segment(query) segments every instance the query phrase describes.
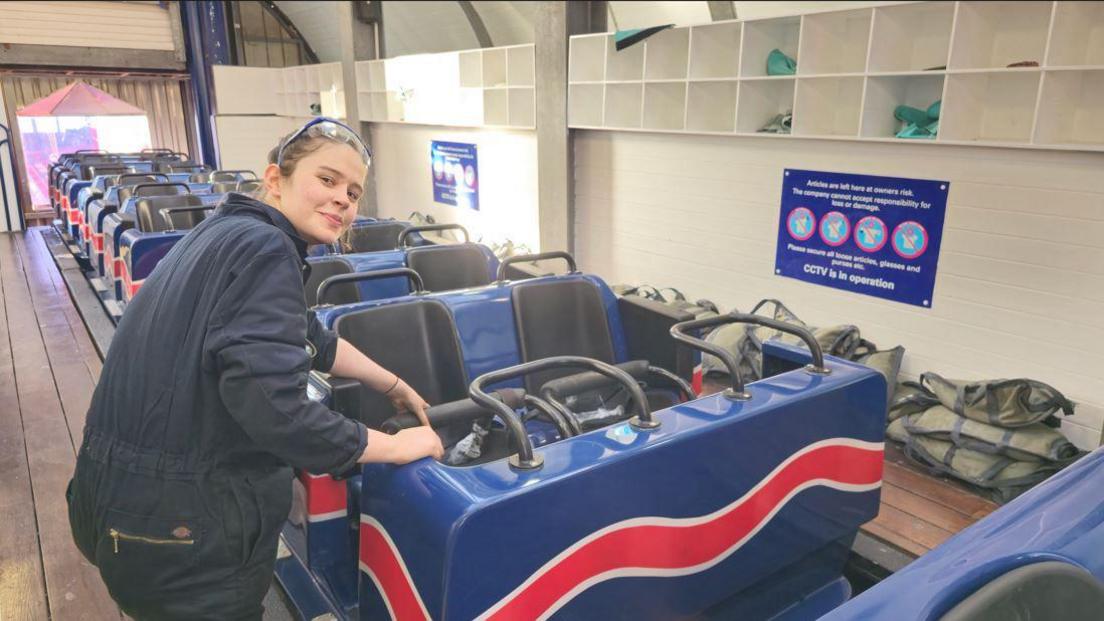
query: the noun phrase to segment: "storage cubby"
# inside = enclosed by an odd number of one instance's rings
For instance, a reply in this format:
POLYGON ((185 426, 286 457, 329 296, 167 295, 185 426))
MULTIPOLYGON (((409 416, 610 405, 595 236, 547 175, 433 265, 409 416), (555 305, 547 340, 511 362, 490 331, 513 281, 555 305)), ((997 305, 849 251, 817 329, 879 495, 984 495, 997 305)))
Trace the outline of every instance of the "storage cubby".
POLYGON ((630 84, 607 84, 604 101, 604 126, 614 128, 637 128, 641 126, 642 91, 642 84, 638 83, 630 84))
POLYGON ((644 92, 643 127, 647 129, 678 130, 683 129, 685 113, 686 93, 687 86, 685 82, 660 82, 644 84, 644 92))
POLYGON ((1054 16, 1053 35, 1050 42, 1047 62, 1047 66, 1104 66, 1104 2, 1084 2, 1062 1, 1056 3, 1054 16))
POLYGON ((601 81, 605 79, 606 51, 609 37, 605 34, 571 37, 569 47, 569 82, 586 82, 601 81))
POLYGON ((739 87, 738 81, 696 81, 688 83, 686 125, 686 129, 690 131, 719 132, 733 132, 735 127, 737 98, 739 87))
POLYGON ((741 133, 756 133, 773 119, 776 115, 794 111, 795 79, 784 80, 764 80, 744 81, 740 82, 739 103, 736 118, 736 132, 741 133))
POLYGON ((651 36, 646 40, 644 72, 645 80, 683 79, 687 78, 687 67, 689 51, 689 28, 670 28, 657 33, 651 36))
POLYGON ((459 80, 461 88, 477 88, 482 87, 483 83, 482 70, 482 53, 479 50, 460 53, 458 58, 459 68, 459 80))
POLYGON ((617 51, 613 36, 606 36, 605 69, 605 80, 609 82, 624 81, 637 81, 643 79, 645 47, 642 43, 617 51))
POLYGON ((794 110, 793 131, 795 135, 816 136, 858 136, 863 87, 863 77, 827 77, 800 79, 797 84, 796 101, 794 110))
POLYGON ((949 64, 949 69, 1003 68, 1013 63, 1032 61, 1042 64, 1046 47, 1053 2, 1004 1, 998 2, 959 2, 949 64))
POLYGON ((504 126, 509 124, 508 107, 508 93, 506 89, 492 89, 483 91, 483 124, 488 125, 499 125, 504 126))
POLYGON ((510 88, 507 90, 508 94, 508 115, 509 125, 519 127, 532 127, 535 123, 535 111, 534 90, 531 86, 521 88, 510 88))
POLYGON ((953 2, 924 2, 922 3, 875 8, 869 58, 868 71, 872 73, 918 71, 947 67, 955 7, 953 2))
POLYGON ((944 76, 940 75, 916 75, 885 77, 871 77, 866 81, 861 136, 875 138, 892 138, 905 125, 894 117, 894 112, 899 105, 905 105, 925 111, 935 102, 941 100, 943 94, 944 76))
POLYGON ((1104 145, 1104 70, 1088 71, 1051 71, 1044 74, 1034 141, 1039 144, 1060 145, 1104 145))
POLYGON ((851 73, 861 73, 865 70, 872 15, 872 9, 862 9, 809 15, 803 18, 799 56, 804 61, 798 65, 798 74, 805 75, 851 73))
POLYGON ((603 100, 604 86, 600 84, 573 84, 569 86, 568 107, 568 125, 576 126, 598 127, 602 125, 603 100))
POLYGON ((491 49, 482 50, 482 81, 484 87, 499 87, 507 85, 506 49, 491 49))
POLYGON ((944 114, 940 127, 940 140, 959 141, 1029 142, 1032 134, 1032 128, 1040 77, 1040 72, 1008 72, 956 74, 948 76, 943 103, 944 114))
POLYGON ((535 69, 534 62, 534 45, 526 45, 507 48, 507 82, 511 87, 520 86, 533 86, 535 69))
POLYGON ((690 32, 690 50, 689 79, 733 78, 738 76, 742 24, 738 22, 724 22, 715 24, 691 27, 690 32))
POLYGON ((742 49, 740 56, 740 76, 767 76, 767 59, 772 49, 778 49, 790 57, 798 61, 798 66, 800 71, 800 60, 798 56, 799 38, 801 23, 801 17, 789 17, 745 22, 742 37, 742 49))

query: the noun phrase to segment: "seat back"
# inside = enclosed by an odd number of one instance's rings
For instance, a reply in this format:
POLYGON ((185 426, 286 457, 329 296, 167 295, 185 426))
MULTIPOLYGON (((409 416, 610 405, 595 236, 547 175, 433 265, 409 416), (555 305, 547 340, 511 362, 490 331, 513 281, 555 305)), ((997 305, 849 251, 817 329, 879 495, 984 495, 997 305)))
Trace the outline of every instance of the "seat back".
MULTIPOLYGON (((310 261, 311 272, 304 286, 307 306, 312 307, 318 304, 317 291, 320 284, 327 278, 352 272, 354 268, 346 261, 339 258, 324 258, 310 261)), ((345 283, 334 286, 327 294, 327 300, 334 304, 348 304, 360 301, 360 295, 355 283, 345 283)))
POLYGON ((397 248, 398 235, 410 225, 403 222, 379 222, 364 226, 357 226, 350 229, 349 238, 349 244, 353 253, 391 250, 397 248))
POLYGON ((181 230, 194 228, 205 218, 206 212, 200 211, 193 211, 169 214, 167 221, 159 211, 166 208, 195 207, 200 207, 204 204, 199 196, 188 194, 176 194, 178 195, 144 196, 135 200, 135 209, 138 229, 143 232, 157 232, 169 230, 181 230))
MULTIPOLYGON (((467 397, 467 381, 455 324, 444 303, 431 299, 417 299, 364 309, 340 316, 333 325, 337 333, 382 366, 405 380, 432 406, 467 397)), ((378 430, 382 422, 396 413, 386 396, 362 387, 359 409, 363 423, 378 430)))
POLYGON ((479 246, 472 244, 456 244, 452 245, 413 247, 406 250, 406 261, 408 266, 420 274, 427 291, 443 291, 489 285, 493 279, 486 257, 479 246))
POLYGON ((157 184, 168 179, 162 175, 155 175, 157 174, 145 175, 128 174, 121 175, 117 186, 116 195, 117 204, 122 205, 129 198, 134 195, 135 189, 138 185, 149 184, 157 184))
MULTIPOLYGON (((516 283, 513 287, 512 298, 514 316, 522 361, 527 362, 555 356, 581 356, 609 363, 616 362, 613 341, 604 302, 600 291, 594 283, 580 279, 542 279, 537 281, 516 283)), ((526 389, 535 394, 546 381, 577 372, 571 368, 531 374, 526 378, 526 389)))

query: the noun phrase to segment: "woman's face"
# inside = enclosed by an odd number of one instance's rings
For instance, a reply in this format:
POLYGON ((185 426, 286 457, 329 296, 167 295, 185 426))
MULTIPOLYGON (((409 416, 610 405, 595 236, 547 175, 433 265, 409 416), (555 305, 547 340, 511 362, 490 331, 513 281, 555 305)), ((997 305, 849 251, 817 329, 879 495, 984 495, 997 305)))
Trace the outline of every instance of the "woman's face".
POLYGON ((347 144, 327 141, 321 147, 299 160, 290 177, 282 177, 276 164, 269 165, 264 174, 267 191, 275 206, 286 216, 302 238, 310 244, 333 244, 351 224, 357 214, 357 203, 363 192, 362 184, 368 170, 356 150, 347 144))

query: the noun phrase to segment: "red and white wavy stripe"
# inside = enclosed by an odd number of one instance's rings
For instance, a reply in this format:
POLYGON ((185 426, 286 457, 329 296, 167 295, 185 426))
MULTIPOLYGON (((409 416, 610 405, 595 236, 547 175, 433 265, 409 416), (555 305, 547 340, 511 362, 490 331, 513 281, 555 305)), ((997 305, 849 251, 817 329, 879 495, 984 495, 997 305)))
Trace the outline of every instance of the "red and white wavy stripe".
MULTIPOLYGON (((677 577, 704 571, 723 561, 761 530, 795 495, 808 488, 821 486, 847 492, 866 492, 881 486, 884 444, 837 437, 809 445, 786 459, 742 497, 710 514, 692 518, 639 517, 612 524, 576 542, 552 559, 505 597, 480 616, 478 620, 546 619, 588 588, 603 581, 625 577, 677 577)), ((394 544, 377 520, 362 515, 360 568, 374 580, 394 619, 429 619, 425 607, 394 544)))

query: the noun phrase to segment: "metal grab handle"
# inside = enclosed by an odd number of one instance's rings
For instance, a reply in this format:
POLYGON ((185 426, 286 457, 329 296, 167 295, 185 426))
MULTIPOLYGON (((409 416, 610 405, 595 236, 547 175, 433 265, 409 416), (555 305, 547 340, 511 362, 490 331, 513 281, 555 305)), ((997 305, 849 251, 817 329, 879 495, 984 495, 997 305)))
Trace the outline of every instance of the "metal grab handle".
POLYGON ((212 206, 190 206, 188 207, 169 207, 161 208, 158 212, 169 227, 165 232, 176 232, 175 226, 171 217, 172 213, 186 213, 206 211, 212 211, 216 208, 212 206))
POLYGON ((129 179, 135 179, 149 181, 150 178, 163 178, 165 183, 169 182, 168 176, 163 173, 154 173, 123 173, 119 175, 116 185, 123 186, 125 181, 129 179))
POLYGON ((400 232, 397 239, 397 247, 401 249, 405 248, 405 244, 407 237, 415 233, 450 230, 459 230, 463 232, 464 238, 464 243, 470 243, 470 236, 466 228, 459 224, 451 223, 447 224, 435 224, 409 227, 400 232))
MULTIPOLYGON (((161 195, 154 195, 142 196, 139 193, 142 188, 153 187, 180 187, 185 190, 184 194, 192 194, 191 189, 187 184, 176 182, 168 182, 164 183, 146 183, 133 186, 130 197, 140 198, 154 196, 163 196, 161 195)), ((158 173, 159 175, 164 176, 163 174, 158 173)))
MULTIPOLYGON (((236 177, 241 177, 245 173, 251 175, 253 180, 259 179, 254 171, 245 169, 238 170, 212 170, 208 176, 209 182, 214 182, 217 175, 221 174, 232 175, 236 177)), ((235 178, 234 181, 237 181, 241 179, 235 178)))
POLYGON ((572 418, 559 409, 551 403, 534 395, 525 394, 524 399, 524 403, 528 406, 544 413, 553 423, 563 438, 566 438, 581 434, 581 430, 572 418))
POLYGON ((410 280, 413 287, 412 293, 417 294, 424 293, 424 284, 422 278, 415 270, 403 267, 363 272, 358 272, 331 276, 323 280, 319 285, 316 298, 318 305, 323 305, 325 293, 332 287, 340 284, 388 278, 400 276, 405 276, 410 280))
POLYGON ((695 349, 715 356, 723 362, 732 379, 732 385, 723 395, 733 400, 746 400, 752 397, 746 392, 742 377, 739 372, 739 365, 732 353, 725 349, 688 334, 689 331, 734 323, 748 323, 766 327, 796 335, 806 344, 812 355, 813 363, 804 367, 808 373, 825 375, 830 372, 825 365, 822 350, 810 331, 781 321, 752 314, 732 312, 725 315, 681 322, 671 327, 669 334, 678 341, 695 349))
POLYGON ((543 260, 556 259, 558 258, 566 261, 568 265, 569 273, 574 273, 578 271, 576 263, 573 256, 569 253, 564 251, 551 251, 535 254, 525 254, 508 257, 501 261, 498 269, 496 281, 505 282, 506 270, 507 266, 517 263, 535 262, 543 260))
MULTIPOLYGON (((505 406, 494 400, 482 390, 484 385, 496 383, 546 370, 568 367, 578 367, 587 368, 617 380, 625 386, 639 407, 640 415, 629 421, 633 426, 644 429, 653 429, 660 425, 653 418, 643 391, 631 376, 612 365, 588 358, 573 356, 558 356, 529 362, 482 375, 472 382, 468 390, 471 399, 489 408, 493 408, 505 416, 513 416, 513 412, 505 406)), ((534 455, 532 447, 524 428, 519 420, 514 419, 515 427, 511 427, 511 422, 506 423, 518 444, 518 454, 510 458, 511 466, 520 469, 533 469, 541 466, 543 459, 538 455, 534 455)))

